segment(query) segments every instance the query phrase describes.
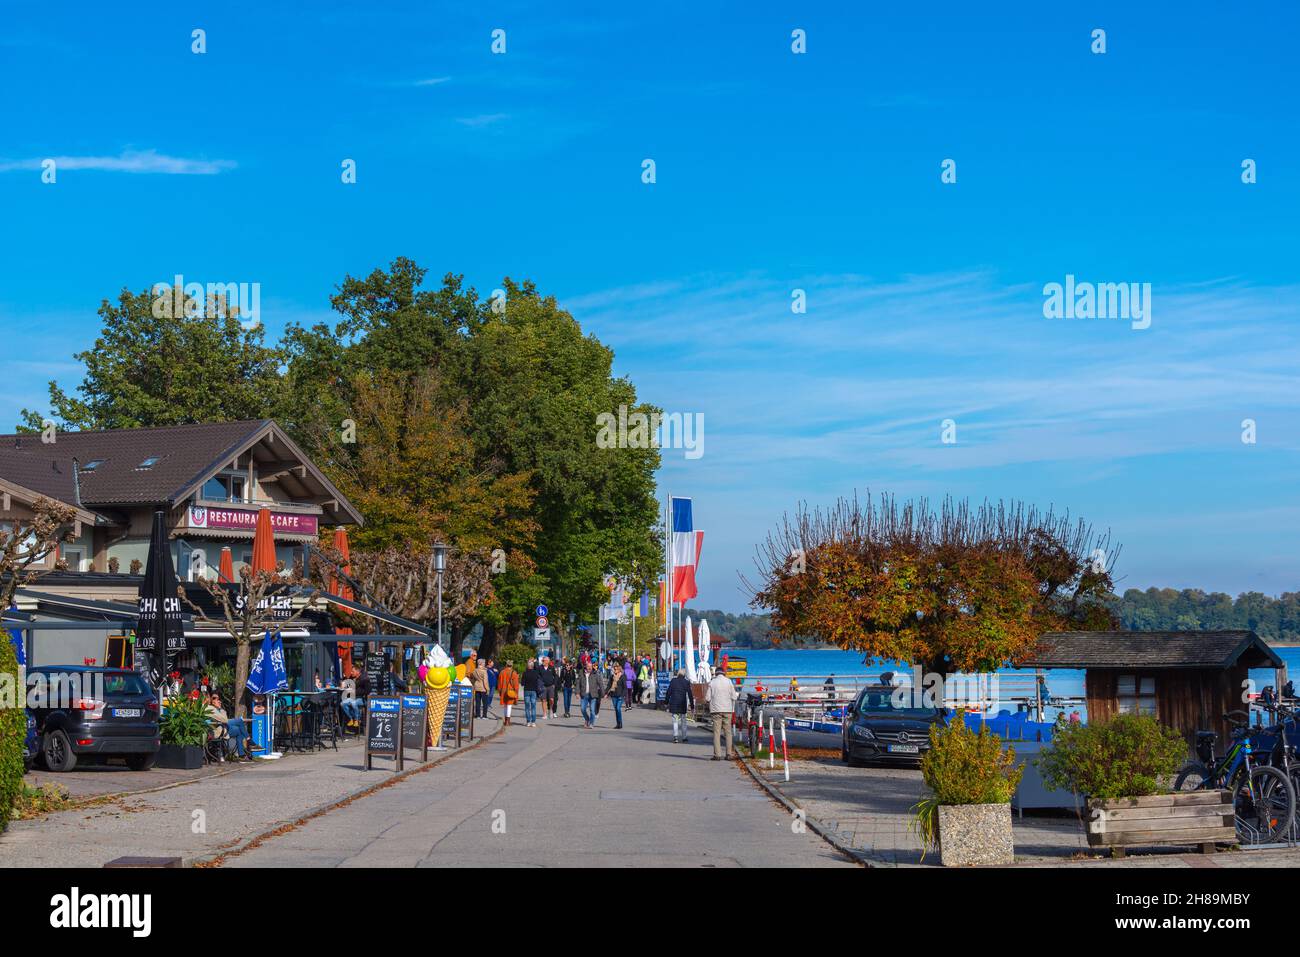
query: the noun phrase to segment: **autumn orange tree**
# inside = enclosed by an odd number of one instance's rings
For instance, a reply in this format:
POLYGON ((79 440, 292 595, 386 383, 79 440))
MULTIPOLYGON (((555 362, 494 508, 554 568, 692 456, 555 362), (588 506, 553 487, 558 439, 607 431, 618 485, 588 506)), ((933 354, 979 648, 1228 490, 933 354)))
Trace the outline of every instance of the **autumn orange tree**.
POLYGON ((435 371, 362 373, 349 380, 349 423, 345 431, 321 420, 305 424, 308 449, 336 485, 367 518, 352 534, 351 574, 366 599, 422 624, 434 624, 438 615, 433 546, 438 540, 450 546, 443 581, 443 616, 453 654, 458 654, 466 620, 490 616, 499 583, 526 581, 534 566, 527 552, 539 525, 531 513, 533 498, 528 472, 510 472, 499 462, 476 460, 465 401, 452 396, 435 371))
POLYGON ((754 607, 769 609, 775 631, 785 637, 806 637, 863 652, 866 657, 901 660, 934 672, 989 671, 1026 657, 1044 631, 1066 629, 1090 630, 1114 627, 1111 568, 1117 555, 1107 536, 1096 536, 1088 524, 1017 502, 970 504, 946 499, 937 512, 924 500, 901 503, 887 494, 876 500, 841 499, 829 511, 800 509, 793 519, 787 517, 759 548, 756 562, 761 579, 752 589, 754 607))

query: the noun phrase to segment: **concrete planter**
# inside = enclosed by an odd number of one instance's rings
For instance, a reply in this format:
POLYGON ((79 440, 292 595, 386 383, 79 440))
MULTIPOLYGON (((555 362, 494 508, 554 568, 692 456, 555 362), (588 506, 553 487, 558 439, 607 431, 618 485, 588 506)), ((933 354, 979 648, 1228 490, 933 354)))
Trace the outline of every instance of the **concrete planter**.
POLYGON ((938 807, 940 861, 945 866, 1008 865, 1014 863, 1014 850, 1010 804, 981 804, 977 805, 942 805, 938 807))

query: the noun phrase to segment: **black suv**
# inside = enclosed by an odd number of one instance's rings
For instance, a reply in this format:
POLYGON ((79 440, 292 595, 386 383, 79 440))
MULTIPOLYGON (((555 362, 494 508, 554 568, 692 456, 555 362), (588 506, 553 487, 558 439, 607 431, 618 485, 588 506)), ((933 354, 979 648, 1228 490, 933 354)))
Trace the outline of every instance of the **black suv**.
POLYGON ((943 711, 935 707, 913 706, 911 689, 882 685, 865 687, 845 710, 842 728, 842 760, 855 767, 869 761, 898 759, 916 761, 929 749, 929 734, 931 726, 944 723, 943 711))
POLYGON ((63 772, 72 770, 81 758, 96 759, 123 757, 131 770, 145 770, 153 766, 159 747, 159 705, 143 676, 134 671, 90 666, 41 666, 27 670, 27 706, 37 725, 38 757, 49 771, 63 772))

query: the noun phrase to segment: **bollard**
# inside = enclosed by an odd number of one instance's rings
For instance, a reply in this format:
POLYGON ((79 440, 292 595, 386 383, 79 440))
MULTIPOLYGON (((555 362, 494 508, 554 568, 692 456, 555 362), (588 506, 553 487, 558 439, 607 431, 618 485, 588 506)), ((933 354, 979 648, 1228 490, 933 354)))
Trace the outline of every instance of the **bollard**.
POLYGON ((769 740, 769 756, 770 768, 774 769, 775 765, 775 751, 774 746, 775 742, 774 731, 774 718, 769 716, 768 742, 769 740))
POLYGON ((784 767, 784 777, 786 782, 789 782, 790 778, 788 758, 788 752, 786 738, 786 732, 785 719, 783 716, 782 729, 782 747, 784 767))

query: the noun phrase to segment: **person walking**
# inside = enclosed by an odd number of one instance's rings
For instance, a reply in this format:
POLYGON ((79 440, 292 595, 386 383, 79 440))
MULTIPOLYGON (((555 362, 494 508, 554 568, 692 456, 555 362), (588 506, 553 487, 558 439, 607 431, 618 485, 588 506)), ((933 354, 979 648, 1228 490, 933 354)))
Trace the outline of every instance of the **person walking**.
POLYGON ((598 703, 603 694, 603 684, 600 674, 596 671, 592 662, 588 660, 585 665, 584 671, 576 676, 575 683, 579 694, 584 722, 584 727, 591 730, 595 725, 598 703))
POLYGON ((543 692, 543 698, 545 707, 544 714, 550 717, 558 717, 558 704, 559 674, 555 667, 553 659, 547 658, 542 672, 543 692))
POLYGON ((487 719, 488 705, 491 693, 487 668, 480 666, 475 668, 471 675, 471 686, 474 692, 474 717, 487 719))
POLYGON ((623 658, 621 666, 622 671, 625 681, 625 699, 627 707, 634 707, 635 701, 635 695, 636 673, 630 660, 623 658))
POLYGON ((571 703, 577 676, 572 660, 565 658, 560 674, 560 684, 564 701, 564 718, 570 718, 571 703))
POLYGON ((522 680, 525 707, 526 727, 536 727, 536 722, 538 700, 542 690, 542 682, 541 673, 535 658, 530 658, 522 680))
POLYGON ((503 724, 507 726, 511 725, 512 709, 519 696, 519 677, 510 663, 506 662, 498 674, 497 685, 503 710, 503 724))
POLYGON ((616 662, 611 671, 611 679, 609 683, 609 689, 607 693, 611 700, 614 708, 616 720, 616 729, 623 729, 622 712, 626 691, 626 680, 621 667, 616 662))
MULTIPOLYGON (((488 698, 489 709, 491 701, 495 695, 499 676, 499 670, 496 666, 494 659, 490 658, 486 661, 485 666, 488 678, 489 693, 488 698)), ((492 718, 490 710, 488 710, 487 717, 492 718)))
POLYGON ((733 681, 722 673, 718 673, 707 685, 707 697, 713 732, 713 752, 712 760, 722 760, 726 757, 735 757, 732 724, 733 713, 738 695, 733 681), (725 729, 725 750, 721 746, 721 739, 725 729))
POLYGON ((669 684, 666 693, 666 701, 667 709, 672 718, 673 726, 673 742, 678 743, 687 741, 687 724, 686 717, 689 707, 691 692, 690 684, 685 675, 685 669, 679 669, 669 684))

